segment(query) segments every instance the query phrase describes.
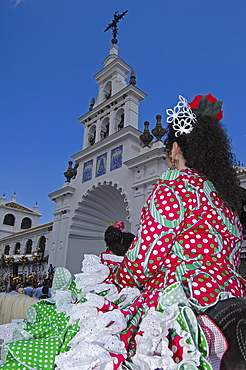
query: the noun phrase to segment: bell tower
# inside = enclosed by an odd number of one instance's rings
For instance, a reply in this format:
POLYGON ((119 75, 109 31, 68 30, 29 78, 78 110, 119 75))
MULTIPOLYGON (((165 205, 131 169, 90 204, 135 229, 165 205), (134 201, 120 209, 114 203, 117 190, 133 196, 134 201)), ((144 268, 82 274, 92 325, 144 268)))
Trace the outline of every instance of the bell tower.
POLYGON ((136 79, 134 70, 118 56, 119 47, 113 43, 109 48, 110 53, 103 63, 104 68, 94 76, 99 87, 97 99, 92 99, 89 112, 79 118, 80 122, 84 125, 84 131, 83 150, 113 134, 119 131, 123 128, 129 125, 137 129, 138 125, 139 104, 147 95, 135 87, 136 79), (127 84, 127 79, 130 72, 129 84, 127 84))
POLYGON ((78 119, 84 126, 84 133, 82 150, 72 156, 75 165, 73 169, 71 161, 65 175, 67 179, 62 188, 50 194, 49 197, 56 203, 49 260, 55 266, 64 266, 74 273, 80 271, 84 253, 97 254, 105 250, 104 233, 110 221, 124 221, 126 230, 135 233, 138 225, 141 209, 155 181, 163 171, 163 144, 159 142, 153 145, 153 151, 148 147, 143 148, 139 138, 141 133, 138 129, 139 104, 147 95, 136 86, 136 77, 135 72, 119 55, 115 29, 119 20, 125 13, 119 14, 114 14, 115 20, 106 29, 113 28, 112 44, 109 48, 109 54, 103 62, 103 67, 94 77, 98 86, 98 96, 91 99, 88 112, 78 119))

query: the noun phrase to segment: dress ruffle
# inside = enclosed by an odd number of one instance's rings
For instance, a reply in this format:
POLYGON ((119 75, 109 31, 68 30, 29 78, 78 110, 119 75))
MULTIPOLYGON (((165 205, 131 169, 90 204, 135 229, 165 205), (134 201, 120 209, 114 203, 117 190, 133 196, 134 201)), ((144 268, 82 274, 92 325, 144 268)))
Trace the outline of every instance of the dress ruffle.
POLYGON ((14 329, 14 342, 5 344, 1 369, 16 369, 21 365, 20 369, 54 369, 55 364, 57 370, 108 370, 124 369, 145 370, 161 369, 165 370, 211 370, 212 368, 206 359, 208 352, 207 342, 189 302, 180 284, 176 283, 164 289, 157 289, 151 292, 147 291, 140 292, 137 288, 126 287, 119 292, 114 284, 104 283, 110 272, 108 267, 102 264, 98 256, 86 255, 82 265, 82 272, 75 275, 74 281, 69 271, 64 268, 57 268, 53 281, 52 298, 41 301, 28 309, 27 318, 14 329), (182 349, 182 359, 176 354, 177 348, 174 344, 178 337, 178 346, 182 349), (48 355, 38 356, 45 346, 48 355))

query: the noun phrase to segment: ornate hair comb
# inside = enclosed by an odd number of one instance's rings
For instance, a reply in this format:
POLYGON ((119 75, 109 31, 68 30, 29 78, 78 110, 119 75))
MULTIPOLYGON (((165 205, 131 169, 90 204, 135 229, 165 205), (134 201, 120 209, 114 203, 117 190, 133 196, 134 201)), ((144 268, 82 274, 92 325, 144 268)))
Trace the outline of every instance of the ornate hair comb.
POLYGON ((223 112, 221 109, 223 102, 216 99, 212 94, 206 95, 197 95, 190 104, 183 96, 179 95, 180 100, 173 110, 171 109, 167 109, 166 112, 168 116, 167 118, 167 122, 172 124, 173 129, 176 131, 175 134, 176 137, 183 134, 183 133, 188 134, 193 130, 193 124, 197 123, 196 115, 207 115, 213 117, 218 120, 221 120, 223 117, 223 112))
POLYGON ((175 134, 176 137, 183 134, 183 133, 187 134, 191 132, 193 129, 193 125, 197 120, 196 121, 196 116, 192 111, 188 103, 188 102, 183 96, 179 95, 179 101, 177 105, 173 109, 167 109, 166 112, 168 116, 167 119, 167 123, 171 123, 174 130, 176 131, 175 134))

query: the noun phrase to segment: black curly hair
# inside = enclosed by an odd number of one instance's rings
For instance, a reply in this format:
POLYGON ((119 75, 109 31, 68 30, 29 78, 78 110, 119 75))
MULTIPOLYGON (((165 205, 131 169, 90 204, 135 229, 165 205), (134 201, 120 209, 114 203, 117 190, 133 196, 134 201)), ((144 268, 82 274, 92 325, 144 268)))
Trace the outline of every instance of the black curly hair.
POLYGON ((235 212, 239 212, 241 208, 241 190, 235 169, 233 166, 234 160, 234 156, 231 151, 231 142, 226 133, 226 129, 222 123, 210 116, 204 115, 197 115, 197 121, 193 126, 193 130, 188 134, 183 134, 176 137, 171 122, 168 126, 167 138, 164 143, 165 144, 167 153, 171 151, 173 143, 177 142, 182 152, 187 167, 192 169, 205 176, 212 182, 221 198, 230 209, 235 212))
POLYGON ((105 232, 104 236, 104 240, 107 246, 107 250, 111 251, 115 254, 119 256, 124 256, 131 244, 131 243, 134 238, 134 234, 133 234, 129 232, 123 232, 119 229, 113 226, 109 226, 105 232))
POLYGON ((126 253, 129 248, 130 247, 132 242, 135 237, 135 235, 133 233, 129 232, 124 232, 122 233, 123 235, 123 241, 124 249, 124 253, 126 253))

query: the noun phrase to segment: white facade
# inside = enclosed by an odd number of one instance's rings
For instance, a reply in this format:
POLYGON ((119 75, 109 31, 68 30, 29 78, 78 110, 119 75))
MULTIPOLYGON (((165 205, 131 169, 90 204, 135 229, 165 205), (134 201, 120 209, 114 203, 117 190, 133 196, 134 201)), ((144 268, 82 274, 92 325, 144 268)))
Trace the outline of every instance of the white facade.
POLYGON ((127 73, 133 74, 132 69, 118 55, 118 48, 115 44, 110 49, 110 53, 103 63, 104 68, 94 76, 99 86, 98 96, 90 111, 79 119, 84 126, 84 132, 83 149, 72 157, 78 166, 76 177, 69 182, 65 182, 64 186, 59 190, 49 195, 52 200, 56 202, 53 225, 52 242, 49 258, 49 262, 57 266, 65 266, 74 273, 80 271, 84 253, 93 253, 98 254, 105 249, 103 237, 109 222, 114 221, 124 221, 127 230, 135 233, 138 225, 141 209, 157 178, 167 167, 163 159, 163 143, 159 141, 153 142, 152 148, 142 148, 139 137, 141 133, 138 129, 138 111, 141 100, 147 95, 134 86, 135 82, 127 84, 127 73))
POLYGON ((241 187, 246 190, 246 167, 237 167, 237 172, 238 178, 240 182, 241 187))
POLYGON ((10 202, 6 202, 5 195, 0 200, 0 254, 6 256, 13 256, 13 263, 8 265, 4 264, 1 264, 0 273, 0 280, 3 281, 8 274, 16 276, 25 274, 27 276, 37 270, 37 265, 32 258, 33 254, 41 254, 43 262, 39 264, 38 268, 42 273, 42 277, 47 264, 47 255, 46 246, 49 235, 52 229, 52 222, 44 225, 38 226, 38 221, 41 215, 38 211, 38 207, 36 204, 32 210, 16 202, 17 196, 13 195, 10 202), (28 258, 27 262, 23 264, 21 259, 23 255, 27 256, 28 258))
POLYGON ((27 229, 38 226, 39 217, 42 215, 38 211, 38 207, 36 204, 33 208, 33 210, 23 206, 16 202, 17 196, 13 195, 10 202, 6 202, 5 195, 0 200, 0 239, 6 236, 13 234, 22 230, 27 229))
POLYGON ((45 274, 47 275, 48 248, 47 247, 52 231, 52 222, 19 232, 0 239, 0 244, 1 256, 4 252, 4 256, 13 256, 14 261, 3 269, 0 273, 0 280, 4 280, 7 273, 15 276, 25 275, 24 281, 30 273, 35 275, 38 269, 39 276, 37 280, 42 280, 45 274), (42 261, 36 262, 33 258, 34 255, 38 255, 42 256, 42 261), (29 259, 24 264, 21 260, 22 256, 25 256, 29 259), (8 249, 10 251, 6 253, 8 249))

